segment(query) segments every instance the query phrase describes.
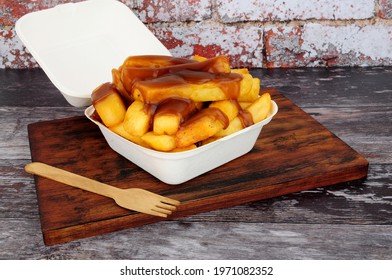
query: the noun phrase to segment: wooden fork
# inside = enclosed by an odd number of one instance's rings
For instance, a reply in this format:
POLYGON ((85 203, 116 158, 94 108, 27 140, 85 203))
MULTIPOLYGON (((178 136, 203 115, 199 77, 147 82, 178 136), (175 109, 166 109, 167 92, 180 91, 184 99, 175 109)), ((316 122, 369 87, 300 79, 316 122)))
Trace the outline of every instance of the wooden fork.
POLYGON ((179 201, 156 194, 143 189, 137 188, 120 189, 70 172, 39 162, 33 162, 25 165, 25 170, 29 173, 40 176, 78 188, 114 199, 117 204, 122 207, 128 209, 160 217, 166 217, 176 210, 176 206, 180 205, 179 201))

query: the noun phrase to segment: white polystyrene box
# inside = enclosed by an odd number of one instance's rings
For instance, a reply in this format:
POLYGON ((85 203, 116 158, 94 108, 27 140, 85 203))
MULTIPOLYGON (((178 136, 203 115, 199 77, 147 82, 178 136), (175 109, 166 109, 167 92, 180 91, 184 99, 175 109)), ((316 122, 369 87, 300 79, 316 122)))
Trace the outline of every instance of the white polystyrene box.
POLYGON ((91 105, 90 95, 98 85, 111 80, 111 69, 119 67, 128 55, 170 55, 170 53, 125 4, 115 0, 90 0, 84 2, 61 4, 53 8, 30 13, 25 15, 18 20, 15 27, 19 37, 52 82, 60 91, 71 105, 79 107, 91 105))
POLYGON ((163 182, 174 185, 183 183, 226 163, 247 153, 252 149, 264 125, 268 124, 278 111, 278 105, 272 100, 272 108, 267 118, 262 121, 235 133, 215 141, 192 150, 174 153, 157 151, 142 147, 114 133, 101 123, 96 121, 91 117, 94 111, 93 105, 89 107, 84 111, 86 116, 99 127, 107 142, 112 149, 143 169, 163 182))

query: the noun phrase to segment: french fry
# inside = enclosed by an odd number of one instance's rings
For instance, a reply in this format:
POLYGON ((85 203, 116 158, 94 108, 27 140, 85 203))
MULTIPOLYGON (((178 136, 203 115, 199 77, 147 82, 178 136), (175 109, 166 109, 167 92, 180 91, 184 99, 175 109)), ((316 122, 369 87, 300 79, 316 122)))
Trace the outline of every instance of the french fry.
POLYGON ((130 56, 125 59, 123 63, 120 67, 121 69, 129 67, 142 68, 159 68, 190 63, 192 63, 192 60, 184 58, 170 56, 160 55, 137 55, 135 56, 130 56))
POLYGON ((151 116, 145 109, 145 103, 136 100, 129 106, 126 112, 124 119, 123 125, 126 132, 132 135, 141 137, 142 136, 149 131, 151 116))
POLYGON ((183 123, 178 131, 175 136, 176 143, 178 148, 186 147, 208 138, 214 135, 228 125, 229 122, 227 117, 222 111, 217 108, 205 108, 198 113, 195 117, 190 119, 183 123))
POLYGON ((254 101, 259 97, 260 91, 260 83, 261 83, 259 78, 253 78, 253 81, 251 91, 249 95, 249 102, 253 102, 254 101))
POLYGON ((207 60, 207 59, 208 58, 204 57, 198 55, 194 55, 193 58, 195 60, 201 62, 207 60))
POLYGON ((125 89, 129 92, 133 92, 134 82, 142 80, 148 80, 158 78, 166 75, 170 73, 176 73, 180 71, 192 71, 206 73, 230 73, 231 71, 228 57, 224 56, 219 56, 199 62, 191 59, 178 58, 169 56, 160 56, 148 55, 146 56, 132 56, 127 58, 123 65, 119 67, 118 71, 121 71, 121 80, 125 89))
POLYGON ((226 95, 221 89, 210 83, 211 84, 197 85, 189 85, 173 86, 170 88, 164 88, 164 93, 162 93, 162 88, 157 88, 155 89, 145 85, 141 84, 137 84, 133 92, 134 99, 143 102, 158 102, 162 100, 167 97, 175 97, 188 98, 196 102, 204 102, 222 100, 226 99, 226 95), (141 93, 145 91, 145 94, 141 93))
POLYGON ((252 116, 254 124, 255 123, 257 123, 261 121, 266 118, 271 109, 272 104, 271 101, 271 97, 269 93, 264 93, 254 102, 246 109, 252 116))
MULTIPOLYGON (((245 114, 250 113, 253 123, 257 123, 265 119, 270 111, 271 107, 271 97, 269 93, 265 93, 255 101, 244 110, 245 114)), ((243 120, 241 120, 241 117, 237 116, 230 122, 227 128, 221 130, 214 135, 216 137, 223 137, 239 131, 244 128, 243 120)))
POLYGON ((180 116, 176 114, 172 114, 170 115, 163 115, 155 116, 154 119, 153 128, 153 132, 157 135, 165 135, 163 134, 169 135, 173 135, 178 131, 180 124, 180 120, 181 122, 180 116))
POLYGON ((240 108, 238 102, 235 100, 224 100, 220 101, 216 101, 211 103, 209 107, 212 108, 217 108, 219 109, 228 117, 229 121, 232 121, 238 114, 240 108))
POLYGON ((145 134, 140 138, 144 141, 151 147, 156 150, 166 152, 173 150, 176 146, 176 142, 174 136, 164 135, 157 135, 153 133, 155 132, 149 132, 145 134))
POLYGON ((162 135, 164 134, 171 135, 175 134, 178 130, 180 123, 193 113, 200 107, 201 103, 196 103, 188 99, 168 98, 159 104, 155 112, 153 123, 153 130, 155 134, 162 135))
POLYGON ((125 116, 126 108, 119 94, 112 84, 108 83, 105 83, 96 88, 92 94, 92 98, 95 110, 96 110, 102 121, 107 127, 115 125, 122 122, 125 116))
MULTIPOLYGON (((196 102, 201 102, 216 101, 230 99, 237 99, 241 91, 242 90, 238 90, 238 83, 242 83, 242 76, 236 73, 232 73, 225 75, 203 72, 201 75, 199 72, 183 71, 183 72, 161 77, 151 80, 139 80, 134 82, 133 87, 133 99, 148 103, 157 103, 167 98, 175 97, 191 99, 196 102), (220 86, 217 86, 216 79, 219 79, 220 86)), ((250 77, 250 84, 244 83, 249 89, 250 91, 252 79, 250 77)))
POLYGON ((238 68, 234 69, 231 69, 232 74, 233 73, 236 73, 244 75, 245 74, 249 74, 249 70, 246 68, 238 68))
POLYGON ((214 137, 224 137, 239 131, 244 128, 244 127, 239 117, 237 116, 230 122, 227 128, 221 130, 214 135, 214 137))
POLYGON ((250 74, 242 74, 243 77, 241 81, 240 88, 240 94, 238 98, 239 103, 240 102, 252 102, 257 99, 258 95, 258 91, 255 89, 259 89, 260 83, 257 88, 257 80, 260 82, 259 79, 255 80, 250 74))
POLYGON ((134 135, 128 133, 124 128, 123 123, 119 123, 119 124, 109 127, 110 130, 119 135, 141 146, 148 148, 150 148, 150 146, 138 136, 134 136, 134 135))
POLYGON ((198 147, 194 144, 191 145, 186 147, 180 148, 176 148, 170 151, 171 152, 181 152, 195 149, 198 147))
POLYGON ((253 103, 251 102, 239 102, 239 104, 242 110, 246 109, 248 107, 253 103))

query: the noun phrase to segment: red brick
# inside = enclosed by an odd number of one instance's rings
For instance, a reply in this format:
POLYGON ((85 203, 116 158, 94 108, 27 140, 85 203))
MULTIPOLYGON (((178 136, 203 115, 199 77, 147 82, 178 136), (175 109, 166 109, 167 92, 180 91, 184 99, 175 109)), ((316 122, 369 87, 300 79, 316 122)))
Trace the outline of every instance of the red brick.
POLYGON ((392 0, 379 0, 379 11, 378 15, 382 18, 387 19, 392 19, 392 0))
POLYGON ((39 66, 31 55, 22 44, 19 40, 14 29, 7 30, 0 30, 0 68, 34 68, 39 66))

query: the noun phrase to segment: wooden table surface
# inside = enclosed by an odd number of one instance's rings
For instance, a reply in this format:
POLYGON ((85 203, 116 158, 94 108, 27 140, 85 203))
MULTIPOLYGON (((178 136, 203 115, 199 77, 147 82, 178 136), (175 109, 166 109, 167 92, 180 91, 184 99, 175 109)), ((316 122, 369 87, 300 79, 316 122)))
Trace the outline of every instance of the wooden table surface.
POLYGON ((172 220, 51 246, 45 246, 43 242, 33 175, 25 173, 23 166, 31 161, 27 130, 27 124, 36 122, 83 115, 83 109, 70 106, 41 70, 0 70, 0 125, 1 129, 0 140, 0 259, 317 259, 392 259, 392 68, 344 68, 260 69, 252 70, 253 75, 261 78, 263 87, 274 87, 361 154, 369 161, 369 171, 366 179, 306 191, 172 220))

